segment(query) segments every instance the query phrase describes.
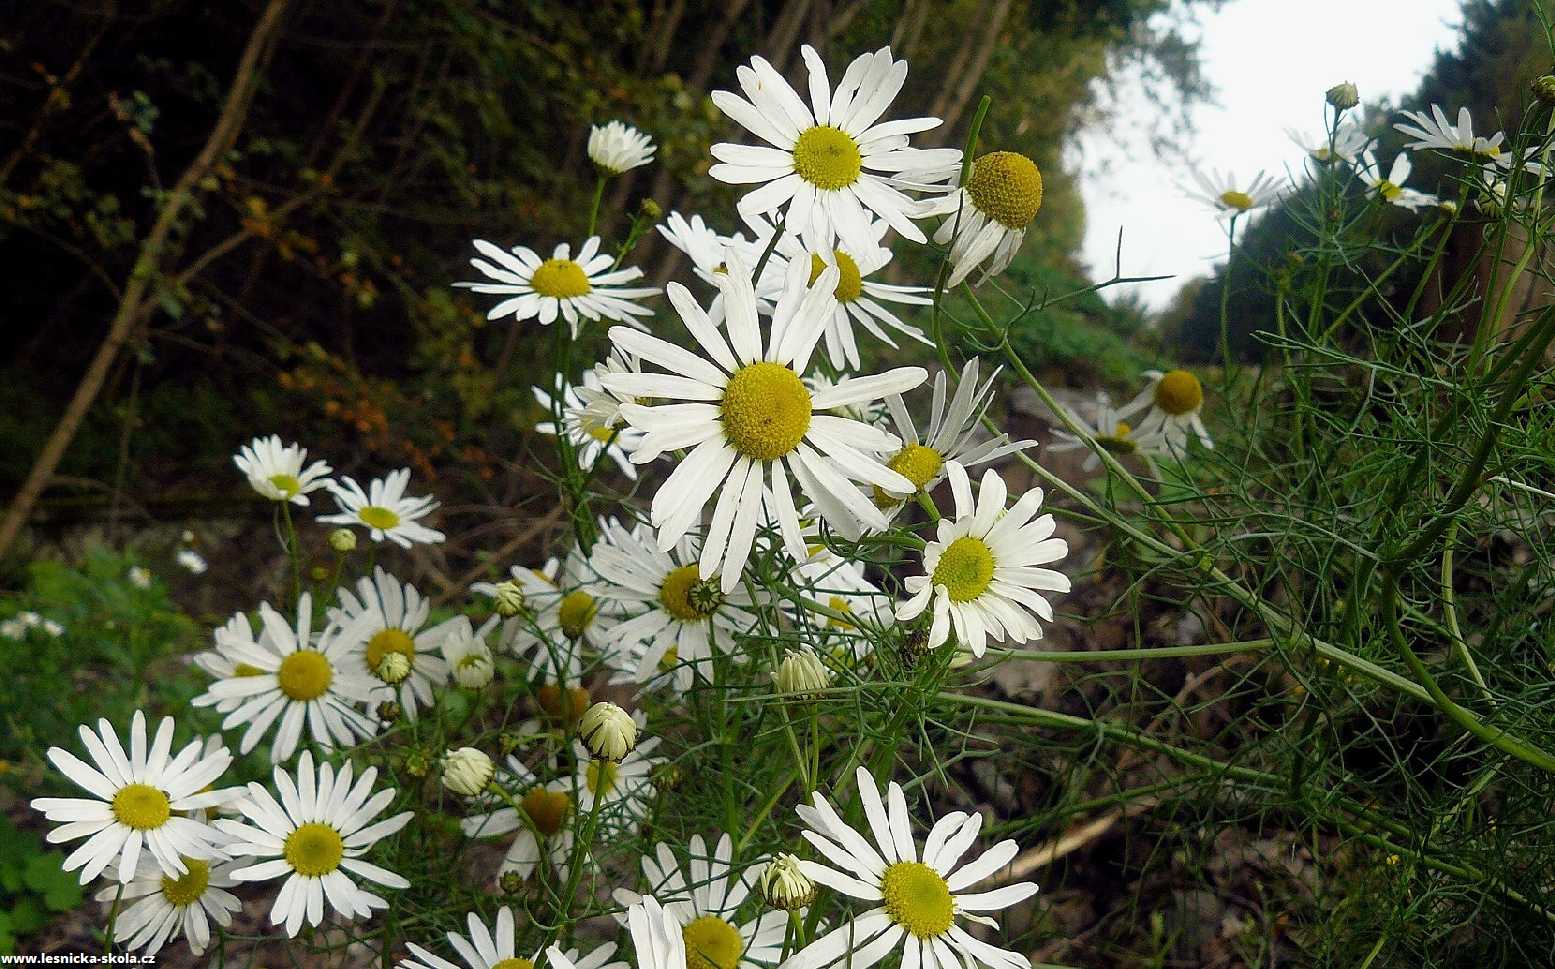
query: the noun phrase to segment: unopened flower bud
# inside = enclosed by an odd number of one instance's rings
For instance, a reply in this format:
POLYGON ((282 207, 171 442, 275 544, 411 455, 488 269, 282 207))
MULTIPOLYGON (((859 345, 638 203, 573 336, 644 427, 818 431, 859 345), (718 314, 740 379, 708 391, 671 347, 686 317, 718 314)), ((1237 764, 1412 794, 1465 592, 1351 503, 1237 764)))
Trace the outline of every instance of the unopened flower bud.
POLYGON ((442 785, 453 793, 468 797, 473 797, 483 792, 491 781, 496 768, 490 757, 478 749, 467 746, 445 752, 442 776, 442 785))
POLYGON ((788 652, 778 667, 772 674, 773 683, 778 692, 808 699, 831 684, 832 673, 809 646, 803 646, 788 652))
POLYGON ((381 722, 387 723, 391 723, 399 719, 402 714, 402 709, 399 703, 394 701, 384 701, 379 704, 376 709, 377 716, 381 722))
POLYGON ((517 870, 508 870, 499 877, 499 886, 504 893, 510 895, 517 895, 522 893, 525 887, 525 880, 517 870))
POLYGON ((384 654, 374 671, 375 675, 386 684, 397 685, 402 682, 410 675, 412 668, 409 658, 402 653, 390 651, 384 654))
POLYGON ((903 639, 899 651, 899 657, 903 667, 908 670, 913 670, 928 653, 928 634, 924 631, 917 631, 903 639))
POLYGON ((1359 102, 1358 90, 1355 84, 1347 81, 1336 85, 1327 90, 1325 96, 1328 104, 1341 111, 1355 107, 1359 102))
POLYGON ((637 741, 637 726, 632 717, 616 704, 607 701, 595 702, 584 714, 579 727, 580 736, 590 753, 601 759, 618 762, 635 748, 637 741))
POLYGON ((1533 96, 1540 102, 1547 105, 1555 105, 1555 75, 1546 74, 1535 78, 1530 82, 1530 90, 1533 96))
POLYGON ((762 897, 773 908, 786 911, 795 911, 810 905, 814 900, 816 893, 816 885, 803 871, 797 858, 790 853, 780 853, 763 871, 759 877, 758 886, 762 897))
POLYGON ((416 777, 425 777, 429 771, 430 765, 427 756, 419 750, 414 750, 405 755, 404 770, 410 775, 416 777))
POLYGON ((665 762, 656 767, 652 773, 653 782, 656 789, 667 791, 678 787, 683 779, 683 773, 679 765, 673 762, 665 762))
POLYGON ((328 543, 333 550, 341 554, 346 554, 355 550, 357 546, 357 537, 354 531, 348 528, 342 527, 331 531, 328 536, 328 543))
POLYGON ((499 735, 498 742, 499 752, 504 756, 510 755, 520 746, 522 739, 517 735, 509 732, 505 732, 499 735))
POLYGON ((650 197, 644 197, 639 204, 639 211, 644 218, 651 220, 655 222, 662 218, 663 212, 662 208, 655 200, 650 197))
POLYGON ((526 601, 522 588, 515 581, 509 580, 497 584, 495 588, 495 608, 497 613, 504 618, 511 618, 520 614, 525 609, 526 601))
POLYGON ((1437 207, 1438 211, 1444 215, 1450 217, 1458 214, 1458 204, 1455 200, 1447 199, 1438 200, 1437 207))

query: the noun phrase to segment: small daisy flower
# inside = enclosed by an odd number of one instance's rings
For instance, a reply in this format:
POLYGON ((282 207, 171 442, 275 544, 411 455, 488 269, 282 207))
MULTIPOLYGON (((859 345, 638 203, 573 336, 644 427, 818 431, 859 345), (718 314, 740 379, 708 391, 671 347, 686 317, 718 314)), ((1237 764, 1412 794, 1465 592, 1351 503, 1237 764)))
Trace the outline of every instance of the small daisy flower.
POLYGON ((590 564, 599 579, 589 587, 601 599, 627 618, 608 627, 608 648, 604 661, 617 671, 611 684, 633 683, 651 687, 671 682, 678 693, 688 693, 697 677, 711 683, 714 679, 713 657, 715 648, 742 662, 744 657, 730 650, 736 634, 752 629, 756 621, 751 598, 743 586, 725 594, 715 583, 700 578, 695 543, 684 535, 668 550, 659 549, 652 529, 640 524, 629 530, 616 520, 609 520, 592 552, 590 564))
POLYGON ((586 380, 575 388, 584 408, 580 420, 588 427, 615 428, 623 423, 620 413, 620 406, 624 403, 639 403, 636 398, 616 393, 605 386, 605 378, 615 374, 641 373, 641 362, 636 356, 613 348, 605 360, 595 364, 592 373, 595 380, 586 380))
POLYGON ((136 589, 149 590, 152 584, 152 573, 143 566, 133 566, 128 570, 127 579, 136 589))
MULTIPOLYGON (((933 240, 940 245, 950 244, 952 269, 946 285, 955 287, 986 262, 982 280, 1005 271, 1023 242, 1025 233, 1040 209, 1043 199, 1043 182, 1039 168, 1031 159, 1017 152, 997 151, 981 155, 973 164, 965 185, 922 203, 918 211, 921 216, 939 216, 944 218, 933 240)), ((951 179, 959 176, 959 169, 943 173, 951 179)))
POLYGON ((42 622, 41 627, 46 634, 54 638, 58 638, 63 635, 65 631, 65 627, 61 624, 51 619, 46 619, 42 622))
POLYGON ((331 481, 327 485, 341 510, 338 514, 318 517, 319 522, 366 527, 373 542, 389 540, 407 549, 414 543, 439 543, 445 540, 445 534, 418 523, 439 506, 432 497, 408 498, 404 493, 410 478, 410 468, 403 468, 380 479, 373 479, 365 492, 352 477, 343 477, 340 482, 331 481))
POLYGON ((232 460, 247 478, 254 491, 267 499, 304 506, 309 504, 308 493, 325 488, 332 468, 322 459, 304 467, 308 451, 297 444, 283 445, 281 437, 273 435, 257 438, 242 447, 232 460))
POLYGON ((950 465, 960 465, 964 470, 1037 445, 1033 440, 1010 441, 1005 433, 983 440, 981 424, 992 398, 998 369, 979 386, 979 361, 974 357, 964 365, 955 393, 946 408, 947 380, 943 370, 935 375, 928 432, 921 438, 901 395, 888 395, 886 403, 903 445, 886 461, 887 467, 900 474, 915 487, 912 491, 875 490, 875 503, 893 516, 917 493, 930 491, 944 479, 950 465))
POLYGON ((855 775, 873 842, 843 821, 829 801, 816 792, 811 805, 796 809, 808 829, 801 832, 825 862, 800 861, 804 874, 840 893, 872 903, 877 907, 834 928, 786 961, 784 969, 822 969, 836 965, 868 969, 899 947, 903 967, 936 966, 945 969, 980 964, 991 969, 1030 969, 1027 956, 980 941, 959 924, 957 918, 997 926, 984 913, 1005 909, 1037 893, 1037 885, 1024 881, 985 892, 967 894, 966 890, 1006 867, 1018 852, 1015 841, 1003 841, 968 863, 959 863, 979 833, 983 818, 977 813, 952 812, 936 821, 923 843, 921 855, 914 839, 903 790, 892 781, 883 800, 872 776, 862 767, 855 775))
POLYGON ((500 617, 492 616, 478 628, 474 627, 468 617, 460 615, 440 624, 428 633, 441 643, 441 650, 452 677, 459 686, 466 689, 481 689, 490 683, 494 676, 494 659, 487 638, 500 617))
MULTIPOLYGON (((503 620, 498 640, 499 646, 519 659, 530 658, 530 677, 576 684, 582 675, 585 645, 603 654, 616 642, 610 632, 608 620, 618 611, 612 603, 600 601, 592 589, 593 573, 582 553, 575 549, 562 560, 551 558, 540 568, 510 567, 511 581, 521 590, 525 609, 519 614, 503 620)), ((472 592, 495 597, 498 588, 490 583, 473 584, 472 592)))
MULTIPOLYGON (((450 931, 446 936, 448 943, 462 961, 463 965, 445 959, 414 943, 405 943, 415 958, 400 960, 396 969, 534 969, 542 964, 541 955, 523 956, 518 954, 516 924, 512 910, 505 906, 498 910, 495 922, 489 928, 474 911, 467 915, 468 936, 450 931)), ((625 962, 608 962, 617 949, 616 943, 607 943, 594 949, 587 957, 579 960, 579 949, 556 950, 569 965, 579 969, 628 969, 625 962)), ((561 962, 552 958, 547 969, 559 969, 561 962)))
POLYGON ((1230 173, 1212 169, 1208 173, 1192 168, 1191 174, 1198 187, 1184 189, 1189 196, 1203 202, 1216 211, 1221 219, 1236 217, 1265 206, 1278 198, 1277 181, 1260 171, 1248 184, 1240 182, 1230 173))
POLYGON ((155 955, 168 943, 182 936, 194 956, 203 955, 211 940, 210 920, 223 927, 230 925, 233 915, 243 907, 238 898, 224 889, 237 885, 230 873, 245 862, 219 862, 185 857, 186 873, 170 877, 154 865, 142 864, 134 878, 122 887, 109 885, 96 894, 97 901, 112 903, 117 898, 123 906, 114 924, 115 941, 130 951, 139 950, 145 955, 155 955))
MULTIPOLYGON (((1133 454, 1140 454, 1152 457, 1167 456, 1171 453, 1166 444, 1164 433, 1158 428, 1148 433, 1134 429, 1111 404, 1110 397, 1104 392, 1098 394, 1091 407, 1093 417, 1088 421, 1079 411, 1071 411, 1070 416, 1102 448, 1118 457, 1133 454)), ((1065 452, 1090 447, 1082 438, 1063 430, 1054 429, 1052 442, 1047 449, 1049 453, 1065 452)), ((1102 462, 1093 450, 1084 460, 1083 469, 1087 471, 1095 470, 1102 462)))
MULTIPOLYGON (((561 398, 561 428, 573 446, 578 465, 586 471, 592 470, 601 455, 607 455, 629 479, 636 480, 637 473, 628 456, 642 436, 641 431, 628 427, 616 427, 598 422, 593 418, 577 388, 565 385, 558 374, 557 391, 561 398)), ((555 413, 553 396, 540 387, 533 387, 533 396, 547 413, 555 413)), ((602 394, 599 375, 591 370, 583 375, 582 384, 602 394)), ((555 436, 558 432, 556 421, 552 420, 535 424, 535 430, 540 433, 555 436)))
MULTIPOLYGON (((1499 131, 1489 138, 1475 135, 1469 108, 1461 107, 1455 124, 1450 123, 1440 105, 1432 104, 1430 116, 1422 111, 1403 111, 1402 115, 1409 123, 1394 123, 1393 128, 1412 139, 1404 147, 1410 150, 1432 149, 1460 153, 1475 161, 1504 171, 1510 169, 1513 162, 1510 151, 1503 148, 1505 133, 1499 131)), ((1542 169, 1537 161, 1525 162, 1525 170, 1536 173, 1542 169)))
MULTIPOLYGON (((192 701, 195 706, 213 706, 226 714, 222 730, 248 725, 238 749, 244 755, 252 750, 279 720, 270 749, 273 763, 290 760, 303 736, 305 725, 313 741, 327 751, 375 735, 378 723, 355 708, 381 699, 382 685, 368 673, 356 652, 363 637, 357 627, 331 624, 315 639, 312 635, 311 594, 305 593, 299 598, 296 628, 266 603, 259 606, 263 632, 256 641, 245 617, 237 616, 217 639, 217 652, 232 665, 232 674, 211 684, 207 691, 192 701)), ((226 668, 224 661, 205 668, 226 668)))
POLYGON ((208 564, 204 557, 192 549, 185 548, 179 550, 175 557, 178 564, 194 575, 200 575, 206 572, 208 568, 208 564))
POLYGON ((412 584, 400 582, 379 566, 371 577, 363 577, 357 582, 355 594, 347 585, 339 589, 339 606, 329 609, 329 621, 337 627, 354 630, 358 640, 350 647, 366 674, 382 681, 381 665, 388 654, 399 654, 409 663, 409 673, 388 686, 396 687, 396 697, 407 719, 415 722, 418 706, 430 706, 433 701, 433 688, 445 685, 449 675, 448 663, 439 653, 441 643, 426 625, 431 605, 412 584))
POLYGON ((517 831, 499 869, 498 878, 512 870, 524 881, 533 875, 544 857, 558 878, 566 880, 575 837, 573 822, 576 815, 570 779, 559 779, 542 784, 532 770, 511 754, 494 782, 516 797, 518 808, 508 805, 492 808, 501 801, 488 797, 483 804, 485 809, 461 820, 461 831, 470 838, 498 837, 517 831))
POLYGON ((867 209, 911 241, 923 243, 926 237, 911 221, 917 205, 890 184, 894 174, 958 164, 959 149, 910 149, 907 136, 939 127, 938 118, 916 118, 877 123, 903 86, 908 70, 906 62, 893 59, 889 47, 855 58, 833 90, 820 56, 806 44, 800 49, 809 74, 810 106, 766 60, 758 56, 736 70, 743 97, 729 91, 714 91, 711 99, 723 112, 768 144, 764 147, 721 143, 711 149, 718 162, 708 172, 715 179, 734 184, 764 184, 742 197, 737 208, 746 217, 786 210, 783 220, 787 232, 803 234, 813 226, 861 251, 869 248, 867 209))
POLYGON ((1070 582, 1063 573, 1042 566, 1061 560, 1069 551, 1065 540, 1053 537, 1056 522, 1050 513, 1034 519, 1043 498, 1042 488, 1031 489, 1006 511, 1007 488, 995 469, 985 471, 975 504, 969 481, 960 465, 952 465, 948 474, 955 502, 955 516, 940 520, 935 538, 923 551, 923 575, 909 576, 904 583, 911 597, 897 608, 898 620, 914 619, 933 604, 933 618, 927 647, 932 649, 947 642, 953 625, 958 643, 982 657, 989 637, 1024 642, 1041 638, 1042 632, 1036 617, 1053 622, 1052 607, 1041 592, 1069 592, 1070 582))
MULTIPOLYGON (((614 824, 634 825, 644 817, 653 792, 652 771, 666 760, 649 756, 658 746, 662 738, 650 737, 642 740, 619 762, 594 758, 581 739, 575 739, 573 747, 577 765, 573 786, 579 812, 586 814, 592 811, 595 799, 600 797, 602 815, 614 824)), ((631 714, 640 736, 646 728, 646 716, 639 710, 631 714)))
POLYGON ((25 639, 28 627, 18 619, 13 618, 0 622, 0 636, 15 640, 25 639))
POLYGON ((1213 442, 1200 416, 1203 402, 1203 389, 1198 379, 1188 371, 1178 369, 1169 372, 1153 371, 1143 372, 1150 383, 1131 401, 1116 413, 1117 418, 1131 421, 1141 411, 1147 412, 1133 427, 1134 434, 1150 434, 1160 431, 1171 448, 1178 452, 1186 451, 1188 432, 1192 430, 1206 449, 1213 449, 1213 442))
POLYGON ((1369 149, 1362 153, 1361 162, 1356 169, 1358 177, 1375 195, 1386 203, 1411 210, 1434 207, 1437 203, 1436 197, 1403 186, 1412 169, 1408 153, 1401 152, 1395 156, 1388 175, 1383 177, 1376 159, 1369 149))
POLYGON ((717 500, 699 563, 701 579, 721 573, 723 592, 735 590, 762 520, 777 521, 786 550, 798 561, 807 556, 788 478, 790 474, 838 532, 856 537, 864 527, 885 528, 886 519, 854 482, 904 490, 911 485, 873 456, 897 445, 894 437, 862 423, 824 413, 831 408, 872 400, 917 386, 927 376, 923 368, 909 367, 841 382, 828 393, 812 395, 801 379, 834 305, 839 272, 830 266, 807 288, 809 266, 793 262, 763 347, 750 271, 731 253, 728 269, 717 280, 726 297, 728 342, 682 285, 670 284, 670 299, 705 353, 701 356, 652 336, 616 326, 609 335, 616 344, 667 371, 606 377, 605 385, 623 393, 665 400, 660 406, 622 405, 622 416, 645 433, 632 459, 645 464, 667 450, 689 448, 688 454, 655 493, 650 510, 660 550, 669 550, 685 535, 717 492, 717 500))
POLYGON ((1356 121, 1346 119, 1335 129, 1331 138, 1327 131, 1314 138, 1303 132, 1286 128, 1286 135, 1311 158, 1320 164, 1339 162, 1354 164, 1372 139, 1356 121))
POLYGON ((185 857, 203 860, 223 857, 220 837, 209 825, 181 814, 227 801, 231 792, 205 790, 228 768, 232 757, 225 747, 207 756, 197 739, 171 755, 174 721, 164 716, 148 749, 145 715, 137 709, 132 719, 128 755, 109 721, 100 718, 96 734, 81 724, 78 733, 93 762, 88 764, 61 747, 50 747, 46 756, 61 773, 91 794, 91 798, 36 798, 29 803, 49 820, 62 823, 45 836, 51 845, 86 838, 63 862, 65 872, 81 868, 80 884, 89 882, 116 862, 119 882, 127 883, 135 877, 144 847, 162 873, 175 879, 189 872, 185 857))
MULTIPOLYGON (((673 917, 660 906, 656 899, 645 897, 628 911, 626 920, 632 938, 636 969, 688 969, 689 963, 681 932, 673 917)), ((584 965, 573 966, 572 957, 553 944, 546 953, 550 969, 590 969, 584 965)), ((616 969, 619 963, 604 969, 616 969)))
MULTIPOLYGON (((731 869, 733 843, 729 834, 723 834, 710 854, 702 836, 693 834, 688 843, 688 863, 684 869, 668 845, 659 842, 653 856, 645 855, 640 863, 649 894, 662 902, 665 911, 678 924, 686 952, 686 969, 737 969, 741 966, 767 967, 779 963, 788 920, 786 912, 771 910, 740 923, 736 912, 752 893, 754 876, 766 861, 754 861, 735 876, 731 869)), ((628 889, 615 889, 613 899, 629 909, 645 897, 628 889)), ((625 924, 629 918, 623 914, 616 918, 625 924)))
POLYGON ((537 318, 542 325, 551 325, 559 316, 570 325, 573 338, 577 339, 583 320, 609 320, 643 328, 637 317, 652 316, 652 311, 634 301, 661 293, 657 287, 627 287, 622 285, 642 277, 642 269, 635 267, 612 269, 614 258, 600 251, 601 239, 597 235, 585 241, 574 259, 568 243, 558 245, 549 259, 542 260, 532 249, 517 245, 508 253, 486 240, 474 240, 475 249, 493 261, 475 258, 470 263, 492 282, 465 282, 454 284, 477 293, 509 297, 491 307, 486 316, 490 321, 510 314, 518 322, 537 318))
POLYGON ((890 596, 865 577, 862 567, 818 545, 810 558, 795 569, 797 587, 833 612, 850 617, 846 619, 817 614, 813 616, 819 633, 832 656, 849 655, 857 661, 867 655, 873 649, 870 637, 860 634, 860 627, 888 625, 894 620, 894 604, 890 596))
POLYGON ((639 130, 620 121, 611 121, 603 125, 592 126, 588 143, 588 153, 591 160, 607 175, 618 175, 651 162, 656 149, 651 138, 639 130))
POLYGON ((299 756, 295 781, 281 766, 273 771, 280 802, 259 783, 248 784, 248 796, 239 806, 245 821, 219 820, 216 825, 233 840, 227 849, 234 854, 251 856, 257 862, 231 872, 238 882, 270 880, 286 876, 270 912, 272 925, 284 924, 288 937, 295 937, 304 920, 315 927, 321 923, 325 904, 350 920, 389 906, 384 899, 360 888, 351 875, 397 890, 410 887, 407 879, 361 859, 380 839, 398 832, 415 814, 410 810, 373 823, 397 796, 394 789, 373 791, 378 769, 369 767, 353 784, 353 767, 348 761, 337 774, 327 762, 316 771, 310 750, 299 756))
MULTIPOLYGON (((893 253, 879 242, 889 228, 885 222, 871 219, 866 234, 873 244, 863 248, 853 248, 844 243, 814 238, 814 232, 803 237, 786 232, 781 236, 757 286, 758 296, 777 296, 782 290, 789 261, 797 260, 808 265, 812 284, 828 266, 836 268, 839 278, 834 293, 836 301, 824 328, 825 343, 831 364, 838 369, 857 368, 861 363, 853 326, 855 322, 879 340, 896 349, 898 345, 883 327, 888 327, 923 344, 932 345, 921 330, 904 322, 882 303, 929 305, 928 287, 887 284, 867 278, 889 264, 893 253)), ((757 237, 752 247, 758 260, 777 228, 759 218, 752 221, 757 237)), ((758 310, 769 311, 758 302, 758 310)))

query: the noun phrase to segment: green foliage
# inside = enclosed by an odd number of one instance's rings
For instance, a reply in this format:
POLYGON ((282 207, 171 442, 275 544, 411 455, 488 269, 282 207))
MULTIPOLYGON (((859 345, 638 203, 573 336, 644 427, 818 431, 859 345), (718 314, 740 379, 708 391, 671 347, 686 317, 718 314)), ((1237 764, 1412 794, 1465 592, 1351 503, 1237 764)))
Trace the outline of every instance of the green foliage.
POLYGON ((62 871, 63 853, 45 848, 43 840, 33 834, 16 829, 4 815, 0 813, 0 956, 15 953, 17 939, 37 933, 56 915, 77 907, 83 900, 83 891, 76 874, 62 871))

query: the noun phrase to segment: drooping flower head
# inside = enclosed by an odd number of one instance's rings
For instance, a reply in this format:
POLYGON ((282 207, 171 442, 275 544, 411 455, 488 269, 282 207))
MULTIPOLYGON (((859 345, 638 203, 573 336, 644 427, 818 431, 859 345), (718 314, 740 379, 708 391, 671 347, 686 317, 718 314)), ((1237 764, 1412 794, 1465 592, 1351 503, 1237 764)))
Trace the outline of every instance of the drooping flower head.
POLYGON ((1136 397, 1116 413, 1116 419, 1133 422, 1135 435, 1161 432, 1168 446, 1180 453, 1186 450, 1189 431, 1193 432, 1205 448, 1213 448, 1213 442, 1201 417, 1204 396, 1202 384, 1192 373, 1181 369, 1168 372, 1146 371, 1147 385, 1136 397), (1135 420, 1142 411, 1144 416, 1135 420))
MULTIPOLYGON (((982 279, 1001 273, 1010 265, 1043 201, 1043 180, 1037 165, 1027 156, 1011 151, 993 151, 976 158, 965 184, 920 205, 919 214, 944 218, 934 238, 936 243, 951 246, 952 270, 946 285, 956 286, 986 262, 982 279)), ((958 178, 959 169, 950 169, 940 177, 958 178)))

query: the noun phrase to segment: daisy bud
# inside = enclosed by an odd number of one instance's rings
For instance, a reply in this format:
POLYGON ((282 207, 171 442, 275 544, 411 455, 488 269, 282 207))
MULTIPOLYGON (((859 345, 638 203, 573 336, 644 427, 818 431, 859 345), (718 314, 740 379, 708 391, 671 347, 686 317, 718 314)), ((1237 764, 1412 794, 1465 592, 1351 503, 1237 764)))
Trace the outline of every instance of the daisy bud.
POLYGON ((799 698, 810 698, 830 685, 832 674, 809 646, 803 646, 798 649, 789 651, 771 677, 777 692, 794 695, 799 698))
POLYGON ((423 752, 414 750, 405 755, 404 768, 407 774, 416 777, 425 777, 430 768, 428 759, 423 752))
POLYGON ((910 670, 915 669, 924 656, 928 654, 928 633, 924 631, 919 631, 913 633, 902 641, 899 652, 900 661, 905 669, 910 670))
POLYGON ((392 701, 384 701, 379 704, 376 709, 377 716, 381 722, 387 723, 391 723, 399 719, 402 713, 402 709, 399 703, 392 701))
POLYGON ((355 550, 357 546, 357 537, 354 531, 348 528, 342 527, 331 531, 328 536, 328 543, 335 552, 342 554, 346 554, 355 550))
POLYGON ((515 870, 509 870, 500 876, 499 885, 504 894, 517 895, 522 893, 525 887, 524 878, 515 870))
POLYGON ((511 618, 520 614, 525 609, 525 597, 522 589, 515 581, 509 580, 498 584, 495 589, 495 608, 498 615, 504 618, 511 618))
POLYGON ((661 219, 663 215, 662 207, 653 199, 649 197, 644 197, 639 204, 639 211, 642 217, 655 222, 661 219))
POLYGON ((1530 83, 1530 89, 1533 96, 1540 102, 1547 105, 1555 105, 1555 75, 1546 74, 1535 78, 1530 83))
POLYGON ((816 885, 802 870, 798 858, 790 853, 780 853, 763 871, 759 877, 758 886, 762 897, 773 908, 786 911, 794 911, 804 908, 813 902, 816 894, 816 885))
POLYGON ((375 675, 386 684, 397 685, 405 680, 409 675, 412 669, 410 659, 402 653, 390 651, 385 654, 374 670, 375 675))
POLYGON ((498 739, 499 752, 504 756, 512 754, 520 745, 522 740, 518 735, 508 732, 503 732, 498 739))
POLYGON ((1355 107, 1359 102, 1358 90, 1354 82, 1343 82, 1332 87, 1326 91, 1325 97, 1328 104, 1341 111, 1355 107))
POLYGON ((1450 217, 1456 215, 1458 211, 1458 205, 1456 201, 1449 199, 1441 199, 1437 205, 1438 211, 1445 215, 1450 217))
POLYGON ((580 724, 580 735, 590 753, 601 759, 618 762, 635 748, 637 740, 637 727, 632 717, 616 704, 606 701, 593 703, 584 714, 580 724))
POLYGON ((679 786, 684 777, 680 767, 677 763, 666 762, 656 767, 652 773, 653 781, 656 788, 660 790, 672 790, 679 786))
POLYGON ((454 793, 467 797, 473 797, 483 792, 490 783, 494 774, 495 766, 490 757, 478 749, 468 746, 445 752, 442 779, 443 786, 454 793))

